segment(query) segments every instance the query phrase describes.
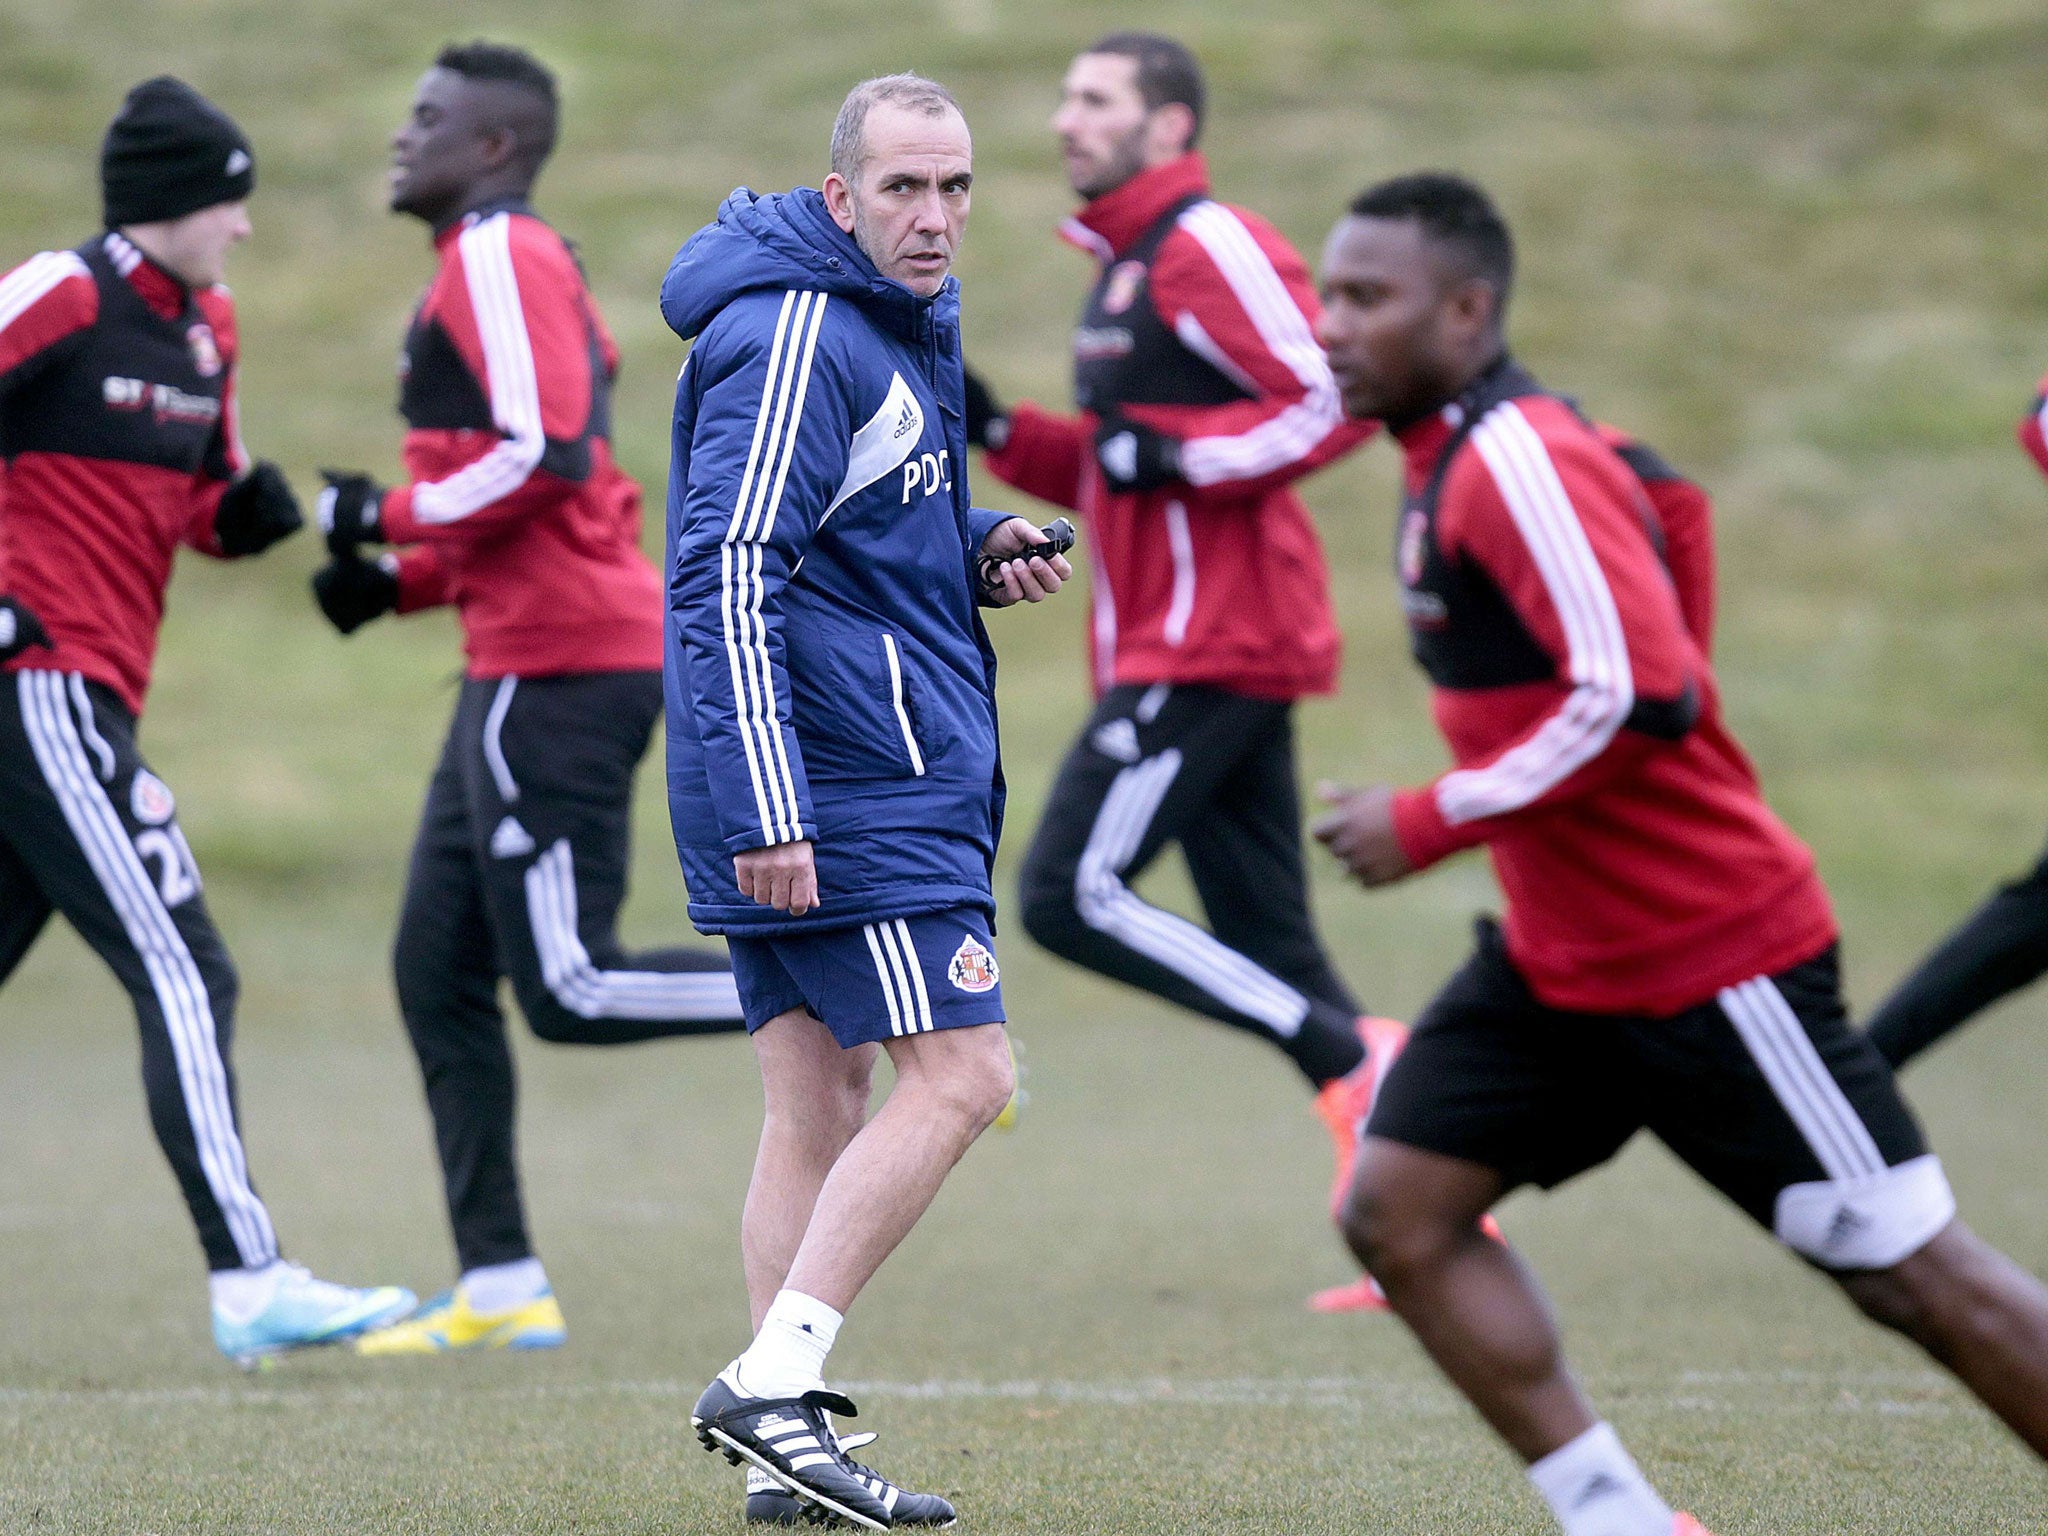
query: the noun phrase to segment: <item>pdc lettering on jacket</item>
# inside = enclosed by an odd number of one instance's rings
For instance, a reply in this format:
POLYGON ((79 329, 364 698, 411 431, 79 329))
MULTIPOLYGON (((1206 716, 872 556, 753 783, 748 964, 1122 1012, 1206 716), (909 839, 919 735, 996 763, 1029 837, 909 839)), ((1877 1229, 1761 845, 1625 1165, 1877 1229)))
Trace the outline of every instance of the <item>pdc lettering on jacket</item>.
POLYGON ((942 449, 936 453, 926 452, 904 460, 901 504, 907 505, 913 498, 913 494, 924 497, 942 489, 948 491, 952 489, 949 450, 942 449))
POLYGON ((158 422, 171 421, 210 424, 217 420, 221 409, 219 400, 206 396, 194 395, 166 384, 153 384, 138 379, 108 375, 103 381, 103 399, 109 408, 128 411, 151 410, 158 422))

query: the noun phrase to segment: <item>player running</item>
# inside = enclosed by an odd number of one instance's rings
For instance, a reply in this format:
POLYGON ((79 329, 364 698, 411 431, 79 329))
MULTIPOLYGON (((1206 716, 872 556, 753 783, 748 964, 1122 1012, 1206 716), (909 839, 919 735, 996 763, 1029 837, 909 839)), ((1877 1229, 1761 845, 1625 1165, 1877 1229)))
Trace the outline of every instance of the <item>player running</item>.
POLYGON ((1481 1217, 1518 1184, 1556 1185, 1606 1160, 1643 1126, 1881 1322, 1919 1342, 2036 1450, 2048 1454, 2048 1290, 1961 1225, 1944 1175, 1874 1048, 1847 1024, 1838 986, 1835 921, 1809 852, 1766 808, 1749 764, 1721 721, 1716 681, 1655 547, 1638 483, 1602 435, 1507 356, 1501 324, 1513 270, 1508 230, 1482 191, 1455 177, 1421 174, 1369 188, 1333 230, 1323 257, 1321 338, 1351 414, 1385 421, 1404 450, 1407 493, 1396 544, 1403 605, 1457 767, 1423 788, 1350 791, 1314 830, 1364 885, 1387 885, 1469 846, 1487 845, 1506 898, 1505 924, 1481 923, 1476 953, 1426 1010, 1375 1102, 1343 1220, 1346 1237, 1439 1366, 1518 1455, 1569 1536, 1683 1536, 1704 1528, 1666 1506, 1607 1425, 1597 1421, 1567 1373, 1543 1296, 1509 1250, 1480 1236, 1481 1217))
POLYGON ((740 188, 678 254, 663 287, 663 316, 694 347, 678 384, 669 503, 668 775, 675 836, 699 928, 725 934, 763 1078, 767 1112, 740 1235, 755 1338, 700 1396, 692 1418, 705 1444, 751 1466, 749 1516, 794 1520, 795 1500, 868 1528, 952 1522, 947 1500, 903 1490, 848 1458, 826 1415, 853 1406, 823 1387, 822 1370, 849 1305, 930 1204, 947 1172, 1004 1107, 1014 1085, 992 928, 990 873, 1002 816, 992 651, 975 605, 1043 599, 1071 573, 1064 558, 1022 557, 1041 537, 1028 521, 971 507, 965 479, 958 287, 948 275, 967 221, 972 174, 970 133, 952 95, 928 80, 902 74, 857 85, 838 114, 824 187, 764 198, 740 188), (878 1046, 889 1051, 897 1081, 872 1121, 866 1110, 878 1046), (994 556, 991 587, 975 567, 994 556))
POLYGON ((619 356, 567 244, 529 208, 532 187, 556 140, 555 79, 524 51, 482 42, 445 48, 419 83, 408 120, 394 137, 389 206, 430 226, 439 264, 406 338, 400 393, 408 483, 387 491, 360 474, 332 475, 318 510, 335 557, 313 577, 319 605, 343 635, 382 614, 456 605, 469 659, 444 752, 430 784, 411 864, 393 960, 400 1006, 426 1084, 460 1268, 459 1281, 407 1319, 357 1341, 363 1354, 431 1354, 479 1348, 548 1349, 566 1341, 564 1318, 528 1233, 515 1164, 515 1075, 496 989, 506 976, 534 1033, 556 1043, 605 1045, 742 1028, 737 996, 722 955, 682 949, 626 954, 613 931, 626 888, 632 779, 661 707, 660 580, 639 547, 640 491, 611 458, 609 395, 619 356), (378 542, 407 547, 368 561, 357 548, 378 542))
MULTIPOLYGON (((1060 956, 1271 1042, 1307 1077, 1336 1148, 1333 1196, 1344 1187, 1379 1064, 1406 1036, 1400 1023, 1366 1016, 1326 955, 1310 914, 1293 743, 1293 702, 1335 689, 1340 645, 1319 538, 1291 484, 1351 449, 1374 427, 1346 421, 1311 328, 1317 308, 1307 264, 1264 219, 1213 198, 1199 142, 1206 88, 1194 55, 1173 38, 1137 32, 1107 35, 1072 61, 1053 123, 1081 210, 1061 231, 1100 265, 1074 339, 1076 417, 1022 403, 1008 411, 970 374, 967 427, 992 473, 1017 488, 1081 513, 1093 562, 1095 709, 1061 768, 1020 874, 1023 922, 1034 938, 1060 956), (1170 843, 1179 843, 1209 923, 1208 930, 1144 902, 1130 887, 1170 843)), ((1311 1303, 1331 1311, 1378 1304, 1368 1283, 1337 1288, 1311 1303)))
POLYGON ((100 158, 106 232, 73 250, 39 253, 0 280, 0 661, 9 675, 0 693, 0 981, 14 970, 54 911, 63 915, 115 974, 136 1008, 151 1126, 180 1184, 209 1266, 214 1336, 221 1351, 247 1366, 285 1350, 341 1340, 409 1310, 415 1298, 397 1287, 358 1290, 322 1282, 281 1258, 270 1216, 249 1179, 229 1054, 239 982, 208 911, 171 791, 147 766, 135 742, 175 555, 180 544, 221 559, 255 555, 302 526, 297 502, 274 464, 248 462, 235 419, 237 340, 232 300, 221 282, 229 250, 251 232, 245 205, 256 181, 252 147, 226 113, 167 75, 135 86, 107 131, 100 158))
MULTIPOLYGON (((2048 852, 2044 852, 2030 871, 1996 890, 1970 917, 1932 950, 1877 1008, 1866 1022, 1872 1041, 1895 1069, 1927 1050, 1991 1004, 2048 974, 2048 852)), ((2048 464, 2048 379, 2044 379, 2017 432, 2021 444, 2046 474, 2048 464)))

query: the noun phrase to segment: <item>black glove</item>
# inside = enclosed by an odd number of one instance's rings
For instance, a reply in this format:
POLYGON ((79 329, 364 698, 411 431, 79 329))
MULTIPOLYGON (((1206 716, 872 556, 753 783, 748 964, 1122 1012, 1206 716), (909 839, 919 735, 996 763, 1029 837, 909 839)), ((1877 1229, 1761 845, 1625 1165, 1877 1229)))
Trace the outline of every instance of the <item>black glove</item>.
POLYGON ((261 461, 223 492, 215 519, 215 536, 223 554, 236 557, 257 554, 303 527, 301 508, 282 472, 273 462, 261 461))
POLYGON ((49 636, 35 613, 14 598, 0 598, 0 663, 10 662, 26 650, 34 647, 51 648, 49 636))
POLYGON ((399 600, 399 583, 392 565, 396 557, 388 556, 376 561, 366 561, 351 553, 334 557, 310 577, 315 599, 326 618, 344 637, 380 615, 395 611, 399 600))
POLYGON ((1113 492, 1148 492, 1180 478, 1180 442, 1113 413, 1099 422, 1095 436, 1096 455, 1106 481, 1113 492))
POLYGON ((337 557, 352 555, 359 544, 383 542, 381 506, 386 491, 368 476, 357 473, 324 469, 319 472, 327 483, 316 503, 316 516, 331 553, 337 557))
POLYGON ((971 445, 988 450, 1000 451, 1009 436, 1009 420, 1000 403, 977 374, 970 369, 965 371, 964 386, 965 429, 967 440, 971 445))

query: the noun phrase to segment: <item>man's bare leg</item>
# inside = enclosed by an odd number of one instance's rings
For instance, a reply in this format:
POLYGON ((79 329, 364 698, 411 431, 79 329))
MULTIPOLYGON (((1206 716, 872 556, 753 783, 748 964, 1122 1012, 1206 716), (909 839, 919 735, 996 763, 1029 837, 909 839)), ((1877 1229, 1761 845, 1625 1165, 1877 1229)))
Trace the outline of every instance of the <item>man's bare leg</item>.
POLYGON ((1505 1192, 1499 1174, 1483 1166, 1379 1138, 1368 1138, 1361 1147, 1358 1170, 1343 1218, 1345 1238, 1434 1361, 1502 1438, 1528 1463, 1538 1460, 1591 1428, 1596 1420, 1565 1368, 1551 1310, 1533 1277, 1509 1247, 1484 1237, 1478 1222, 1505 1192))
POLYGON ((866 1121, 873 1066, 879 1053, 873 1044, 842 1049, 824 1025, 802 1008, 775 1017, 752 1036, 763 1080, 765 1108, 760 1144, 742 1216, 741 1245, 753 1329, 758 1330, 771 1303, 783 1286, 828 1173, 866 1121))
POLYGON ((1348 1243, 1380 1284, 1391 1304, 1448 1378, 1529 1467, 1529 1476, 1570 1536, 1668 1536, 1688 1528, 1659 1497, 1609 1426, 1597 1420, 1566 1370, 1554 1321, 1536 1280, 1509 1247, 1484 1235, 1479 1221, 1504 1192, 1502 1176, 1485 1166, 1370 1136, 1364 1141, 1342 1224, 1348 1243))
POLYGON ((1886 1271, 1838 1274, 1834 1278, 1867 1315, 1911 1338, 1954 1375, 2038 1455, 2048 1458, 2048 1287, 1955 1220, 1916 1253, 1886 1271))
POLYGON ((842 1313, 927 1209, 948 1172, 1003 1110, 1014 1088, 1013 1066, 1002 1024, 987 1024, 910 1035, 885 1041, 898 1079, 878 1114, 861 1129, 834 1164, 815 1200, 810 1222, 788 1272, 785 1288, 814 1297, 842 1313))

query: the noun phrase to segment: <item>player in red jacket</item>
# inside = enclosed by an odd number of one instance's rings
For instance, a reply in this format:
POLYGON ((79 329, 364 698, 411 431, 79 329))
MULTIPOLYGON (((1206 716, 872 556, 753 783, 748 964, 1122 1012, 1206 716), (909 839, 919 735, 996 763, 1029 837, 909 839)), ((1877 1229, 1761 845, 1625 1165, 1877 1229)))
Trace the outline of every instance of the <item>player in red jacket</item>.
MULTIPOLYGON (((2048 969, 2048 852, 2044 852, 2029 871, 1998 889, 1953 932, 1936 946, 1873 1012, 1866 1023, 1873 1042, 1896 1069, 1940 1041, 1993 1002, 2038 980, 2048 969)), ((2048 474, 2048 379, 2043 380, 2017 432, 2021 447, 2048 474)))
POLYGON ((409 1308, 410 1292, 334 1287, 281 1260, 269 1213, 249 1181, 229 1054, 239 982, 209 912, 170 789, 148 768, 135 742, 175 554, 181 545, 220 559, 255 555, 302 525, 295 498, 274 464, 249 464, 237 431, 234 384, 239 352, 232 301, 220 282, 230 248, 246 236, 255 162, 247 139, 224 113, 180 81, 162 76, 135 87, 107 132, 101 160, 106 232, 71 251, 43 252, 0 277, 0 655, 7 676, 0 692, 0 981, 13 971, 54 913, 62 913, 115 973, 136 1009, 151 1124, 183 1191, 210 1268, 216 1344, 244 1364, 291 1347, 337 1341, 409 1308))
POLYGON ((1021 872, 1022 920, 1037 941, 1068 959, 1273 1042, 1306 1074, 1335 1139, 1341 1188, 1374 1075, 1367 1042, 1397 1048, 1401 1026, 1362 1013, 1325 953, 1309 913, 1293 747, 1293 701, 1335 689, 1340 648, 1318 536, 1291 484, 1360 443, 1372 427, 1346 422, 1311 328, 1317 308, 1306 263, 1266 221, 1212 198, 1198 142, 1205 93, 1199 66, 1184 45, 1151 33, 1106 36, 1073 60, 1054 121, 1074 191, 1087 201, 1062 234, 1098 261, 1098 278, 1074 337, 1077 416, 1057 415, 1025 402, 1004 413, 983 382, 969 375, 969 435, 1004 482, 1081 514, 1091 556, 1096 709, 1063 764, 1021 872), (1209 923, 1207 930, 1139 899, 1131 884, 1173 842, 1181 846, 1209 923))
POLYGON ((1506 899, 1505 924, 1481 923, 1479 949, 1425 1012, 1374 1104, 1342 1222, 1348 1240, 1436 1362, 1518 1454, 1569 1536, 1671 1536, 1703 1529, 1666 1506, 1567 1374, 1546 1305, 1525 1268, 1478 1225, 1502 1195, 1524 1182, 1552 1187, 1606 1160, 1644 1126, 1780 1240, 1828 1274, 1871 1316, 1920 1342, 2038 1452, 2048 1453, 2048 1290, 1961 1225, 1946 1181, 1877 1051, 1848 1025, 1838 989, 1834 920, 1808 851, 1766 808, 1749 764, 1721 722, 1716 680, 1658 552, 1642 484, 1599 432, 1506 356, 1501 323, 1514 265, 1508 231, 1483 191, 1454 177, 1420 174, 1368 189, 1332 233, 1323 259, 1321 336, 1350 414, 1386 422, 1407 460, 1395 561, 1413 646, 1456 766, 1424 787, 1342 792, 1315 832, 1365 885, 1395 882, 1465 847, 1487 846, 1506 899))
POLYGON ((364 1354, 551 1347, 565 1339, 562 1316, 527 1232, 514 1155, 514 1075, 496 986, 507 977, 534 1032, 556 1043, 612 1044, 744 1028, 724 954, 683 948, 628 955, 613 931, 626 886, 632 778, 660 711, 662 596, 658 576, 640 549, 640 490, 611 457, 609 395, 619 356, 569 248, 526 201, 556 138, 554 77, 524 51, 481 42, 444 49, 420 82, 407 124, 394 136, 391 207, 431 226, 439 265, 407 334, 400 394, 407 482, 387 491, 360 475, 331 474, 318 511, 336 558, 313 579, 322 610, 344 635, 377 615, 455 604, 469 661, 443 757, 431 783, 415 846, 394 958, 400 1006, 426 1082, 461 1270, 459 1282, 408 1319, 359 1341, 364 1354), (403 547, 369 561, 357 550, 376 541, 403 547))

